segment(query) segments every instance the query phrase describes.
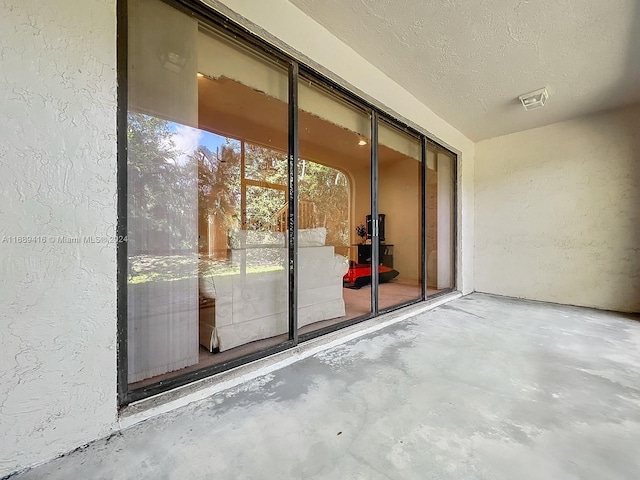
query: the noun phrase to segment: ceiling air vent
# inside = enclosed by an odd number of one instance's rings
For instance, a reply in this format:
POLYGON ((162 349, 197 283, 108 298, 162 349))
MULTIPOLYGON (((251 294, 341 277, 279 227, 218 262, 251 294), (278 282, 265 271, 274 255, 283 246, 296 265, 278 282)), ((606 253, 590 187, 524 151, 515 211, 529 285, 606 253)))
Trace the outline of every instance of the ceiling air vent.
POLYGON ((527 111, 543 107, 545 102, 548 98, 548 93, 546 87, 538 90, 525 94, 518 96, 522 104, 527 111))

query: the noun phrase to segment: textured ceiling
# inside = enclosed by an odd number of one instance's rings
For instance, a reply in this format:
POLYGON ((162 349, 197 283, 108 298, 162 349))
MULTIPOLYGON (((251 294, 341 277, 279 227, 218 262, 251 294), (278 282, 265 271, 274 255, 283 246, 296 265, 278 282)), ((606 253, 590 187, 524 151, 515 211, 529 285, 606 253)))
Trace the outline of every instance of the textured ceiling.
POLYGON ((416 98, 470 138, 475 141, 549 124, 586 114, 640 101, 640 0, 477 0, 289 0, 296 6, 413 94, 416 98), (544 108, 528 112, 519 104, 518 95, 546 86, 550 95, 544 108))

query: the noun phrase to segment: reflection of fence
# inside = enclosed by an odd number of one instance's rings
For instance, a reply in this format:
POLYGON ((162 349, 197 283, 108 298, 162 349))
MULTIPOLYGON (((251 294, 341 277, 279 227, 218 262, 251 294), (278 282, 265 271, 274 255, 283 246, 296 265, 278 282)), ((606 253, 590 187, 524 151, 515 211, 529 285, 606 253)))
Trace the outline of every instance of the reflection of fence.
MULTIPOLYGON (((314 228, 317 227, 317 219, 316 204, 311 201, 300 200, 298 203, 298 229, 314 228)), ((277 231, 284 232, 287 230, 288 218, 288 204, 285 204, 274 216, 276 228, 277 231)))

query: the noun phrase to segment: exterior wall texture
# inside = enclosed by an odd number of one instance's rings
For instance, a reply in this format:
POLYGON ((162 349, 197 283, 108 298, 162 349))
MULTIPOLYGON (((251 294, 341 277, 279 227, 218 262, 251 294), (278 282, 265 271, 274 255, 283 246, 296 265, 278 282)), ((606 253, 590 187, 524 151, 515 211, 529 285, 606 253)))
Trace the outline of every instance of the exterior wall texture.
POLYGON ((3 201, 0 207, 0 255, 2 270, 0 278, 0 452, 0 476, 52 457, 108 433, 116 423, 116 246, 99 237, 113 237, 116 221, 116 29, 114 0, 86 0, 76 1, 0 0, 0 62, 0 189, 3 201))
POLYGON ((475 249, 475 286, 478 291, 545 301, 631 312, 640 312, 640 105, 479 142, 476 146, 475 185, 476 196, 475 249))
MULTIPOLYGON (((0 189, 3 201, 0 210, 0 236, 9 240, 0 244, 1 275, 0 280, 0 427, 2 433, 0 476, 51 458, 118 429, 116 385, 116 248, 113 238, 117 219, 116 150, 116 0, 0 0, 0 62, 0 189)), ((304 14, 284 0, 265 2, 228 0, 215 6, 250 26, 250 21, 264 29, 257 33, 269 39, 278 38, 354 86, 429 131, 460 154, 459 180, 462 191, 459 235, 467 234, 458 262, 461 288, 467 293, 473 290, 473 143, 304 14)))

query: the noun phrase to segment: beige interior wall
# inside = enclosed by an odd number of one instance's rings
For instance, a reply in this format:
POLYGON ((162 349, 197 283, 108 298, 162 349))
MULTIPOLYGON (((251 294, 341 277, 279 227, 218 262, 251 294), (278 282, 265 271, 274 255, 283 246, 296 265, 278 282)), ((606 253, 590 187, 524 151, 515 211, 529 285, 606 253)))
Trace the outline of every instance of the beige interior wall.
POLYGON ((475 284, 478 291, 531 299, 625 311, 640 311, 640 105, 487 140, 477 144, 475 169, 476 213, 475 284))
MULTIPOLYGON (((437 252, 438 230, 438 190, 437 171, 429 167, 427 170, 427 190, 426 194, 427 212, 427 237, 426 241, 427 259, 428 263, 427 268, 427 287, 437 288, 437 252)), ((428 151, 427 163, 428 167, 431 164, 435 167, 435 153, 428 151), (434 162, 429 162, 430 157, 434 162)))
POLYGON ((454 285, 454 261, 453 263, 454 234, 455 230, 454 225, 455 220, 454 215, 454 159, 449 153, 437 152, 437 224, 437 281, 436 285, 437 289, 452 288, 454 285))
MULTIPOLYGON (((359 243, 361 239, 356 234, 355 227, 360 224, 366 224, 366 216, 371 213, 370 174, 370 169, 367 165, 366 167, 361 166, 356 169, 350 171, 353 180, 352 195, 352 216, 350 232, 351 238, 351 243, 355 244, 359 243)), ((354 246, 351 250, 350 260, 357 260, 357 250, 354 246)))
POLYGON ((396 279, 400 283, 420 284, 420 205, 421 201, 420 188, 420 163, 412 158, 405 157, 397 161, 380 164, 379 173, 379 213, 385 214, 385 243, 394 245, 394 269, 400 273, 396 279))

